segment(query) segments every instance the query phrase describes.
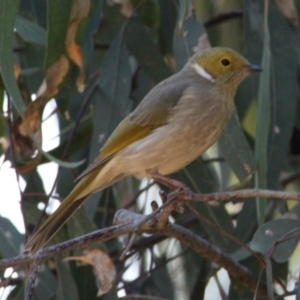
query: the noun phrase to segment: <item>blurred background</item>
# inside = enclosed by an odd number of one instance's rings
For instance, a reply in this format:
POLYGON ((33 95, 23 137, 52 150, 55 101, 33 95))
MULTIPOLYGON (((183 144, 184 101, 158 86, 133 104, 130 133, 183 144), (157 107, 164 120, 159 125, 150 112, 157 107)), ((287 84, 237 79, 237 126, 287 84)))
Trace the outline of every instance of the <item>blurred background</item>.
MULTIPOLYGON (((0 0, 0 7, 0 149, 0 258, 14 257, 22 253, 23 247, 30 235, 58 205, 74 186, 74 180, 95 158, 106 139, 121 120, 134 109, 154 85, 179 70, 194 52, 212 46, 231 47, 242 54, 252 63, 262 66, 264 71, 258 76, 250 76, 240 86, 235 99, 236 110, 218 143, 200 158, 171 177, 182 181, 195 192, 205 193, 253 188, 293 191, 300 191, 300 122, 299 99, 300 33, 299 28, 300 2, 294 0, 67 0, 0 0)), ((201 256, 177 240, 155 236, 139 236, 123 261, 119 261, 123 245, 123 238, 97 244, 61 255, 45 262, 39 270, 32 299, 253 299, 255 292, 248 289, 213 261, 201 256), (81 262, 92 254, 112 263, 108 271, 97 261, 83 266, 81 262), (109 272, 113 274, 106 289, 101 274, 109 272), (74 255, 80 258, 66 262, 61 260, 74 255), (139 294, 139 298, 129 298, 139 294)), ((202 237, 248 269, 276 295, 281 295, 281 299, 300 299, 300 292, 297 286, 300 264, 300 250, 298 243, 300 228, 300 206, 296 201, 255 198, 244 200, 237 199, 212 205, 191 202, 183 214, 173 213, 171 219, 202 237), (246 246, 261 254, 255 256, 246 246), (266 237, 266 232, 274 233, 266 237), (267 261, 267 271, 263 261, 267 261)), ((147 180, 127 179, 92 196, 55 236, 50 243, 57 243, 111 225, 114 214, 120 207, 144 214, 151 211, 150 202, 155 199, 159 202, 158 190, 162 188, 147 180)), ((1 299, 23 299, 29 271, 23 266, 15 269, 0 270, 1 299)))

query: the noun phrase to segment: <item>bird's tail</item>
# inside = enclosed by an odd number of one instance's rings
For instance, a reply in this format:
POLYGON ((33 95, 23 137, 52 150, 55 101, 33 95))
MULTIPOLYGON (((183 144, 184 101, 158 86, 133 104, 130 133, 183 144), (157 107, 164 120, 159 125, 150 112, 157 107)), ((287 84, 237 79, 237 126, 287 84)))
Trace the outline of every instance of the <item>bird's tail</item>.
POLYGON ((48 218, 40 227, 34 234, 29 241, 25 246, 25 250, 35 253, 44 246, 51 238, 88 198, 91 194, 108 186, 121 179, 117 177, 112 177, 107 174, 107 169, 103 168, 103 166, 97 168, 91 172, 87 174, 82 178, 71 192, 65 199, 54 213, 48 217, 48 218))
POLYGON ((43 247, 63 225, 74 213, 84 202, 88 196, 78 199, 74 201, 70 200, 71 198, 67 197, 62 203, 60 207, 51 215, 48 218, 39 228, 32 237, 26 245, 24 250, 29 250, 33 254, 35 253, 43 247))

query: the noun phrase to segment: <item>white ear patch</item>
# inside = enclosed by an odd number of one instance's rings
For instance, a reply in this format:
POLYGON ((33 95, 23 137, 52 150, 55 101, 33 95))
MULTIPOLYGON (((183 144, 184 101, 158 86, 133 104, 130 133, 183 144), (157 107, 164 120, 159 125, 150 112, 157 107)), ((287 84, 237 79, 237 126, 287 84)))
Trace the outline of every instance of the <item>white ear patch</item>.
POLYGON ((192 66, 196 73, 202 77, 208 80, 213 83, 214 81, 215 83, 215 79, 202 67, 196 63, 193 63, 192 66))

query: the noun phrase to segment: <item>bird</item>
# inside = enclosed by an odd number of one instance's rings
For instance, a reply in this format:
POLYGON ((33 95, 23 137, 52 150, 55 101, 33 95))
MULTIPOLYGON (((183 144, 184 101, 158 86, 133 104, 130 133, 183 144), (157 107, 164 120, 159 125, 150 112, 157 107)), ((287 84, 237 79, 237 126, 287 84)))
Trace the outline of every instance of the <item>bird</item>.
POLYGON ((90 195, 109 186, 130 175, 140 178, 151 178, 152 174, 168 175, 184 167, 198 157, 216 142, 226 125, 234 108, 234 97, 239 84, 250 73, 263 71, 260 67, 249 63, 245 58, 232 49, 223 47, 212 47, 198 52, 191 56, 181 70, 153 87, 134 110, 122 120, 107 140, 94 161, 79 177, 76 185, 54 213, 50 215, 34 234, 25 246, 26 250, 33 254, 45 246, 52 237, 87 199, 90 195))

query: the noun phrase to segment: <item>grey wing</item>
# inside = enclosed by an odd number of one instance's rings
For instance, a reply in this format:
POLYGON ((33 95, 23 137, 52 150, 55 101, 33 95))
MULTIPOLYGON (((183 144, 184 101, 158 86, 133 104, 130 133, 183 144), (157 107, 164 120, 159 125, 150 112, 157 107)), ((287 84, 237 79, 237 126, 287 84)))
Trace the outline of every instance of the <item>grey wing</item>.
POLYGON ((182 71, 166 79, 154 87, 144 98, 134 111, 130 114, 130 120, 140 125, 145 125, 149 124, 149 120, 153 125, 162 125, 162 120, 167 119, 162 115, 169 114, 172 108, 176 106, 187 88, 191 85, 191 78, 187 77, 182 71))

